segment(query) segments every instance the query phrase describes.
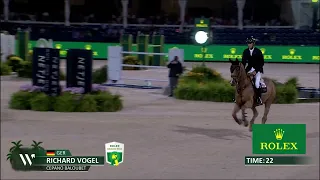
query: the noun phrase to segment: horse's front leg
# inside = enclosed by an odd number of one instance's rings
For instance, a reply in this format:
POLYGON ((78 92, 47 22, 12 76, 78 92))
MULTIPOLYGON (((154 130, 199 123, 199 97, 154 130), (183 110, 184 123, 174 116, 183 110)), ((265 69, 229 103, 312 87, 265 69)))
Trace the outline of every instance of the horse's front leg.
POLYGON ((242 121, 237 118, 237 114, 240 110, 241 108, 236 104, 235 104, 232 114, 232 116, 236 122, 240 125, 242 124, 242 121))
POLYGON ((244 106, 241 108, 242 114, 242 121, 244 122, 244 126, 247 127, 249 123, 247 119, 246 120, 246 116, 247 118, 245 110, 246 108, 244 106))

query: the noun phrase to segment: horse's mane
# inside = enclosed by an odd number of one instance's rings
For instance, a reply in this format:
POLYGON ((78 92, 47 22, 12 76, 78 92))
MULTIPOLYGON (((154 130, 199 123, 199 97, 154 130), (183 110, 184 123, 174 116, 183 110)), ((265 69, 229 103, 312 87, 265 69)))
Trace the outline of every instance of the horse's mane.
POLYGON ((241 76, 242 76, 247 78, 247 74, 244 66, 240 61, 239 63, 241 76))

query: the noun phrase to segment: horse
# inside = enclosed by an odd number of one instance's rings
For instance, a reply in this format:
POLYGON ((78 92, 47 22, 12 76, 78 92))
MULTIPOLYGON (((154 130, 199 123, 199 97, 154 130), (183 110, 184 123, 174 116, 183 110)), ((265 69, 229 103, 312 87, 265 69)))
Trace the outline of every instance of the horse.
MULTIPOLYGON (((249 131, 252 132, 252 125, 257 117, 258 116, 258 112, 256 108, 257 106, 255 94, 255 87, 252 80, 253 80, 255 74, 247 74, 244 65, 237 59, 233 62, 230 58, 229 60, 231 63, 230 70, 232 81, 231 85, 236 87, 235 97, 236 103, 233 110, 232 116, 236 122, 240 125, 243 123, 246 128, 248 126, 248 122, 246 118, 246 114, 245 110, 248 108, 251 108, 253 112, 253 116, 250 122, 249 127, 249 131), (241 110, 242 112, 242 118, 243 119, 239 120, 236 114, 241 110)), ((262 93, 261 97, 263 105, 265 105, 264 114, 262 118, 262 124, 265 124, 267 120, 267 116, 270 110, 271 105, 274 101, 276 96, 276 88, 274 83, 271 79, 267 78, 262 78, 266 86, 266 92, 262 93)))

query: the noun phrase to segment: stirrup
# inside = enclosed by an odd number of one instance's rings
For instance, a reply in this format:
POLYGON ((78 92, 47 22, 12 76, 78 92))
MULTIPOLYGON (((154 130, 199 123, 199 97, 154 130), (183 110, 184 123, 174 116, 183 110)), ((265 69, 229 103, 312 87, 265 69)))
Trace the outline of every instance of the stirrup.
POLYGON ((263 104, 262 99, 258 97, 256 101, 258 105, 262 105, 263 104))

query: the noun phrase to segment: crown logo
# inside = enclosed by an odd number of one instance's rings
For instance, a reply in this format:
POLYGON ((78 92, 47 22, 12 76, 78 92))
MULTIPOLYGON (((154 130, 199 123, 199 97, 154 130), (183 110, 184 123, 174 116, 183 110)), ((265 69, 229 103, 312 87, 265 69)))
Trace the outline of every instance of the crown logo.
POLYGON ((289 49, 289 51, 290 55, 294 55, 296 50, 294 49, 289 49))
POLYGON ((58 49, 61 49, 62 47, 62 45, 61 44, 57 44, 54 46, 58 49))
POLYGON ((203 24, 204 22, 204 20, 200 20, 200 24, 203 24))
POLYGON ((266 50, 265 48, 261 48, 262 55, 263 54, 265 54, 266 50))
POLYGON ((231 48, 230 50, 231 54, 235 54, 236 52, 236 48, 231 48))
POLYGON ((281 129, 276 129, 274 132, 275 136, 277 140, 282 140, 283 136, 285 131, 284 131, 281 129))
POLYGON ((87 50, 91 50, 92 46, 90 45, 85 45, 85 49, 87 50))
POLYGON ((203 53, 207 53, 207 48, 201 48, 201 52, 203 53))

